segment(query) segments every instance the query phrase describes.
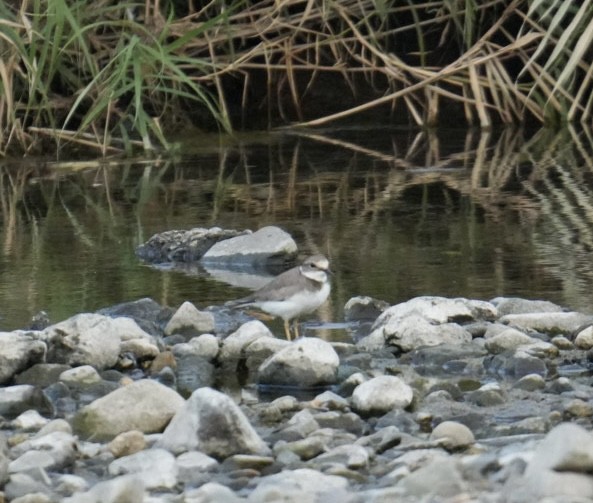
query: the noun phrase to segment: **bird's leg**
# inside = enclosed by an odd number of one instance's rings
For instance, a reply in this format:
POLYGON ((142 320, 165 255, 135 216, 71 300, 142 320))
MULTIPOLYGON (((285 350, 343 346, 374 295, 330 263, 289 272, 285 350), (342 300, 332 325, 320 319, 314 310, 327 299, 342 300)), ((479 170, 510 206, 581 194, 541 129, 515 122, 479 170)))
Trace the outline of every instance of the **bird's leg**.
POLYGON ((299 332, 298 319, 295 318, 294 322, 293 322, 295 337, 295 339, 298 339, 300 336, 299 332))
POLYGON ((289 320, 285 319, 287 320, 284 320, 284 325, 286 337, 288 341, 291 341, 291 337, 289 325, 289 320))

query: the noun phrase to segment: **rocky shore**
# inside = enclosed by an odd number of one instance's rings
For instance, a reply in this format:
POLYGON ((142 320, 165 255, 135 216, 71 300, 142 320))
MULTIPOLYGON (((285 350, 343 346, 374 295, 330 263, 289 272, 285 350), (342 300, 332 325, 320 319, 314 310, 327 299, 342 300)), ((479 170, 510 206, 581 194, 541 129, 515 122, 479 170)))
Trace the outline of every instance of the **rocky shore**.
MULTIPOLYGON (((306 336, 290 342, 276 337, 264 323, 219 305, 201 309, 187 302, 174 310, 145 298, 72 317, 56 324, 0 333, 0 501, 39 503, 50 502, 153 503, 324 502, 366 503, 397 502, 577 503, 593 500, 593 393, 592 380, 593 316, 566 310, 549 302, 506 297, 484 301, 459 298, 421 297, 393 306, 369 297, 355 297, 343 308, 352 342, 333 342, 306 336)), ((161 258, 174 249, 174 256, 203 257, 205 247, 174 246, 158 240, 149 255, 161 258)), ((283 256, 274 250, 248 255, 259 265, 266 253, 283 256)), ((291 257, 297 250, 290 243, 283 247, 291 257)), ((226 252, 210 254, 218 263, 226 252)), ((229 239, 248 239, 249 234, 238 234, 229 239)), ((218 231, 205 234, 212 242, 218 231)))
POLYGON ((352 343, 332 343, 310 336, 290 342, 275 337, 261 321, 232 322, 234 314, 216 306, 201 311, 187 302, 174 312, 147 299, 115 306, 98 313, 84 313, 41 330, 22 330, 0 334, 0 412, 3 418, 0 436, 0 481, 6 502, 221 502, 300 501, 381 502, 387 501, 574 502, 593 499, 593 436, 590 431, 593 414, 590 351, 593 346, 593 318, 543 301, 501 298, 489 302, 424 296, 393 306, 362 297, 351 299, 345 310, 355 332, 352 343))

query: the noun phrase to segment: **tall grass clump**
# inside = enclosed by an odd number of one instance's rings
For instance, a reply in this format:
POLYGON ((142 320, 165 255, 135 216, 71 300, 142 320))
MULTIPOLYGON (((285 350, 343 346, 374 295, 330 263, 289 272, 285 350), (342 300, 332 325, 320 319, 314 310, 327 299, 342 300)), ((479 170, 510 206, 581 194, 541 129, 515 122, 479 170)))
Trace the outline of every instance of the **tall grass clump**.
POLYGON ((230 125, 211 90, 200 82, 200 76, 212 73, 212 61, 184 54, 184 39, 198 37, 209 25, 196 25, 178 37, 172 20, 159 14, 149 17, 144 4, 132 2, 49 0, 24 0, 17 9, 9 3, 0 4, 0 148, 16 143, 28 150, 33 148, 47 135, 62 144, 71 141, 99 148, 105 152, 116 146, 142 145, 145 149, 168 145, 162 127, 173 127, 177 122, 187 120, 187 107, 204 110, 206 118, 213 119, 223 129, 230 130, 230 125))
POLYGON ((168 147, 171 132, 192 125, 230 131, 235 127, 258 124, 315 126, 370 113, 391 113, 395 120, 424 126, 443 124, 451 119, 485 127, 498 123, 591 123, 593 102, 593 0, 426 0, 224 0, 147 0, 143 2, 102 0, 90 3, 79 0, 25 0, 0 3, 0 153, 15 145, 27 151, 39 146, 44 138, 94 146, 104 151, 137 145, 145 149, 168 147))

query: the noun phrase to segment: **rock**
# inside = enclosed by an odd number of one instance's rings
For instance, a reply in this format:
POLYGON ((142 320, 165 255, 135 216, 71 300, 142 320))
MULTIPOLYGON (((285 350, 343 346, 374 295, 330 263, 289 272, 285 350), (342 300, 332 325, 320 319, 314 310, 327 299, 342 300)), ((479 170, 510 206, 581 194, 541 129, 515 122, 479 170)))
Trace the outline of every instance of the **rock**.
POLYGON ((76 384, 81 385, 97 383, 102 380, 96 369, 89 365, 85 365, 73 368, 65 371, 60 374, 59 379, 68 384, 76 384))
POLYGON ((373 325, 371 333, 358 342, 358 346, 364 350, 371 351, 380 349, 385 345, 395 346, 404 352, 424 346, 433 346, 443 344, 466 344, 472 341, 472 334, 456 323, 448 320, 457 320, 472 321, 481 316, 489 317, 495 313, 495 308, 487 303, 472 305, 478 301, 468 301, 464 299, 445 299, 437 297, 421 297, 390 307, 379 316, 373 325))
POLYGON ((192 336, 214 331, 215 327, 215 320, 212 313, 198 310, 191 302, 185 301, 178 309, 166 325, 164 331, 165 335, 180 334, 192 336))
POLYGON ((363 383, 356 387, 352 395, 352 405, 357 412, 367 415, 379 415, 387 412, 395 408, 405 408, 412 402, 413 396, 413 389, 398 377, 392 376, 379 376, 363 383))
POLYGON ((348 301, 344 307, 344 319, 347 321, 374 321, 384 311, 389 308, 389 304, 387 302, 366 296, 358 296, 350 299, 348 301))
POLYGON ((51 326, 44 330, 44 335, 48 342, 48 360, 57 363, 65 363, 71 365, 91 365, 98 369, 103 369, 111 367, 117 363, 120 352, 121 341, 136 337, 148 336, 131 318, 110 318, 99 314, 83 313, 51 326))
POLYGON ((435 500, 437 501, 448 498, 452 498, 465 492, 467 487, 458 468, 455 460, 451 458, 437 459, 425 464, 402 479, 398 486, 404 489, 406 496, 428 501, 435 500))
POLYGON ((514 503, 524 503, 552 498, 557 498, 553 501, 575 501, 579 498, 586 499, 593 499, 593 480, 590 475, 593 468, 593 436, 583 428, 572 423, 561 423, 549 432, 536 448, 522 476, 509 479, 504 489, 505 500, 514 503))
POLYGON ((118 458, 131 455, 146 449, 146 440, 144 435, 141 431, 135 430, 131 430, 118 434, 107 446, 107 448, 115 458, 118 458))
POLYGON ((178 472, 178 480, 187 485, 192 485, 201 480, 203 473, 215 470, 220 464, 213 458, 205 454, 198 451, 190 451, 182 454, 177 457, 176 461, 178 472))
POLYGON ((24 412, 17 417, 11 422, 11 426, 15 429, 18 429, 27 431, 34 430, 38 430, 49 423, 49 420, 39 414, 40 413, 36 410, 31 409, 24 412))
POLYGON ((537 374, 527 374, 522 377, 515 383, 514 383, 513 387, 518 389, 522 389, 526 391, 532 391, 541 390, 545 388, 545 380, 541 375, 537 374))
POLYGON ((245 499, 238 497, 232 490, 227 487, 215 482, 208 482, 197 489, 186 491, 183 498, 184 503, 244 503, 245 499))
POLYGON ((185 403, 183 399, 179 394, 167 387, 152 380, 140 380, 116 390, 84 407, 77 412, 73 419, 74 430, 84 438, 94 438, 98 440, 108 440, 123 432, 131 430, 138 430, 145 433, 159 432, 165 427, 173 415, 181 409, 185 403))
POLYGON ((505 315, 499 319, 500 322, 523 331, 531 332, 544 333, 550 336, 561 335, 569 335, 574 333, 584 325, 593 323, 593 316, 583 314, 576 312, 561 312, 557 313, 538 313, 516 314, 505 315))
POLYGON ((165 430, 157 445, 176 454, 192 450, 198 450, 217 459, 223 459, 234 454, 242 453, 268 455, 269 449, 253 428, 239 407, 227 396, 210 388, 200 388, 194 392, 181 409, 175 415, 165 430))
POLYGON ((391 425, 383 428, 378 429, 375 433, 367 436, 361 437, 356 441, 356 444, 372 448, 376 454, 380 454, 387 450, 400 444, 402 440, 402 432, 395 426, 391 425))
POLYGON ((110 464, 108 470, 110 475, 121 475, 132 474, 139 478, 146 489, 172 489, 177 483, 177 466, 175 458, 171 453, 164 449, 152 448, 127 456, 117 459, 110 464))
POLYGON ((53 495, 51 490, 48 485, 47 480, 43 481, 37 480, 27 473, 18 472, 11 474, 10 478, 4 487, 4 493, 3 495, 7 501, 13 501, 20 497, 25 497, 31 494, 44 494, 51 498, 53 495))
POLYGON ((48 405, 39 389, 31 385, 16 385, 12 386, 0 387, 0 415, 7 417, 14 417, 30 409, 34 409, 43 411, 47 411, 48 405))
POLYGON ((221 264, 260 265, 270 261, 281 259, 285 261, 294 258, 297 253, 297 245, 289 234, 277 227, 271 226, 262 228, 251 234, 245 234, 218 242, 211 247, 202 257, 203 262, 211 264, 221 264))
POLYGON ((166 320, 170 318, 172 314, 172 310, 168 307, 163 307, 150 298, 144 298, 129 302, 126 302, 97 311, 97 314, 104 315, 113 318, 124 317, 133 319, 145 332, 154 336, 160 336, 162 333, 162 326, 166 320))
POLYGON ((475 438, 471 430, 463 424, 455 421, 443 421, 434 428, 430 436, 430 440, 439 441, 439 443, 449 450, 453 450, 466 448, 474 444, 475 438))
POLYGON ((488 302, 458 298, 452 299, 441 297, 424 296, 415 298, 403 303, 398 304, 391 307, 384 311, 375 324, 375 326, 387 325, 390 320, 403 318, 410 315, 417 315, 435 324, 456 323, 467 323, 482 320, 494 320, 498 315, 497 308, 488 302))
POLYGON ((244 231, 228 230, 217 227, 213 227, 209 229, 203 228, 195 228, 188 230, 171 230, 153 235, 149 240, 136 248, 136 255, 146 261, 154 263, 173 262, 191 262, 199 259, 218 241, 225 240, 246 234, 249 231, 244 231))
POLYGON ((24 370, 34 364, 44 360, 47 350, 46 344, 28 333, 19 331, 13 332, 0 332, 0 384, 3 384, 10 380, 15 374, 24 370))
POLYGON ((182 396, 187 397, 195 390, 204 387, 210 387, 214 385, 215 379, 214 372, 215 370, 214 365, 204 358, 196 355, 188 354, 177 359, 177 387, 178 391, 182 396))
POLYGON ((588 350, 593 348, 593 326, 590 326, 580 331, 576 336, 574 342, 575 346, 581 349, 588 350))
POLYGON ((259 368, 257 379, 259 384, 272 385, 283 385, 301 387, 310 387, 335 383, 339 364, 339 357, 331 345, 323 340, 316 338, 302 337, 288 345, 267 359, 259 368))
POLYGON ((44 388, 53 384, 58 380, 61 373, 72 368, 71 365, 47 363, 38 363, 19 374, 15 378, 15 384, 29 384, 44 388))
POLYGON ((343 445, 335 447, 327 452, 318 455, 315 459, 315 466, 323 467, 324 465, 335 464, 339 464, 353 470, 358 470, 368 468, 370 456, 368 451, 363 446, 354 444, 355 445, 343 445))
POLYGON ((29 494, 13 499, 12 498, 12 503, 52 503, 51 497, 46 494, 42 492, 37 493, 33 493, 29 494))
POLYGON ((172 349, 173 353, 177 358, 188 354, 199 356, 209 361, 214 361, 217 357, 220 350, 218 338, 211 334, 204 334, 192 338, 186 343, 175 344, 172 349))
POLYGON ((77 452, 76 438, 69 433, 58 431, 44 435, 32 438, 21 443, 11 449, 11 456, 19 456, 9 464, 9 469, 12 473, 22 471, 28 471, 36 467, 41 467, 52 471, 61 469, 71 466, 76 458, 77 452))
POLYGON ((562 307, 551 302, 542 300, 531 300, 518 298, 504 297, 498 297, 489 301, 497 308, 499 317, 509 314, 543 313, 555 313, 565 311, 562 307))
POLYGON ((143 481, 138 477, 134 475, 124 475, 113 479, 98 483, 92 487, 89 491, 82 493, 76 493, 71 497, 63 499, 63 503, 143 503, 144 499, 144 488, 143 481))
POLYGON ((244 348, 256 340, 262 337, 274 337, 270 330, 259 320, 254 320, 243 324, 234 332, 224 339, 219 356, 219 361, 224 362, 231 360, 237 360, 243 356, 244 348))
POLYGON ((514 349, 522 345, 530 344, 535 342, 537 340, 513 328, 508 328, 491 337, 486 337, 485 348, 491 353, 496 354, 510 349, 514 349))
POLYGON ((267 501, 282 501, 286 503, 296 503, 308 501, 348 501, 348 481, 342 477, 323 474, 311 469, 303 468, 282 472, 261 478, 257 486, 248 497, 248 501, 253 503, 267 501))
POLYGON ((70 496, 75 493, 79 492, 81 493, 87 491, 89 487, 89 483, 83 478, 79 476, 75 475, 68 474, 64 474, 57 477, 55 485, 56 491, 60 494, 66 496, 70 496))
POLYGON ((313 458, 326 451, 327 449, 327 444, 324 439, 312 436, 310 437, 304 438, 290 442, 280 441, 274 447, 274 454, 277 456, 281 456, 284 451, 288 451, 298 456, 299 460, 308 460, 313 458))

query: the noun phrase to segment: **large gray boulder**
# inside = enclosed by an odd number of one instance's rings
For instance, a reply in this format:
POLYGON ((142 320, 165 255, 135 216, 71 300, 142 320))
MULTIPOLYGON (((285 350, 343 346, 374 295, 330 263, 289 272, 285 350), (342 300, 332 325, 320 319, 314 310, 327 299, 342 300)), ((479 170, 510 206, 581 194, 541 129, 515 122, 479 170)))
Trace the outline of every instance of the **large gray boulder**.
POLYGON ((144 260, 155 263, 170 262, 188 262, 200 259, 213 245, 219 241, 235 237, 248 232, 248 231, 227 230, 216 227, 210 228, 195 228, 187 230, 171 230, 153 235, 147 242, 137 247, 136 254, 144 260))
POLYGON ((37 339, 33 336, 21 331, 16 331, 12 332, 0 332, 0 385, 10 380, 15 374, 24 370, 36 363, 43 361, 46 355, 47 347, 45 343, 37 339))
POLYGON ((216 264, 257 265, 265 264, 271 261, 280 259, 287 260, 296 256, 298 248, 293 238, 280 228, 272 226, 262 228, 255 232, 220 241, 213 245, 202 257, 203 263, 216 264))
POLYGON ((368 351, 378 350, 387 345, 395 346, 406 352, 424 346, 432 346, 442 344, 466 344, 472 340, 472 335, 460 324, 483 320, 494 320, 497 315, 497 309, 491 304, 486 302, 461 298, 452 299, 441 297, 418 297, 386 309, 375 321, 368 336, 360 340, 358 344, 361 349, 368 351))
POLYGON ((284 385, 302 387, 308 387, 336 383, 337 371, 340 361, 336 352, 330 344, 318 338, 307 338, 303 337, 289 344, 262 363, 259 369, 257 379, 260 384, 275 385, 284 385))
POLYGON ((175 415, 165 430, 157 445, 170 451, 176 455, 188 451, 197 450, 219 459, 223 459, 235 454, 266 454, 270 452, 268 447, 259 436, 239 407, 226 395, 210 388, 200 388, 194 392, 184 405, 175 415))
POLYGON ((140 380, 122 387, 94 401, 77 412, 73 419, 74 430, 83 438, 92 438, 98 440, 109 440, 123 432, 131 430, 138 430, 145 433, 161 432, 171 419, 185 404, 184 399, 175 391, 153 380, 140 380))
POLYGON ((52 362, 73 365, 91 365, 99 369, 109 368, 115 365, 122 350, 133 350, 133 348, 142 348, 139 357, 150 355, 154 356, 158 351, 152 336, 142 330, 134 320, 124 317, 113 318, 99 314, 89 313, 82 313, 44 329, 43 335, 49 347, 47 360, 52 362), (150 348, 142 344, 134 344, 133 341, 142 341, 149 344, 150 348))

